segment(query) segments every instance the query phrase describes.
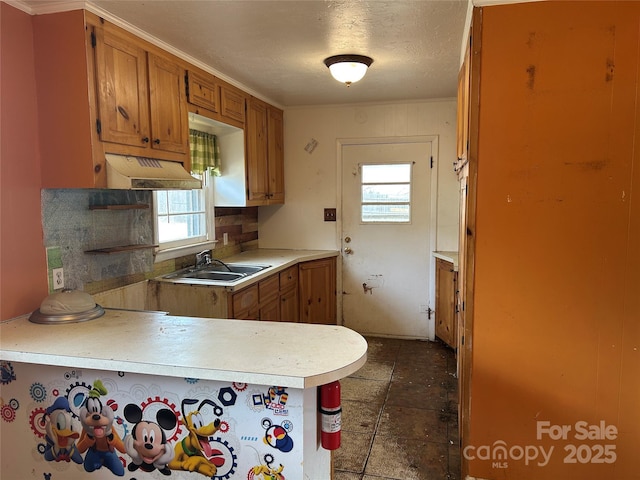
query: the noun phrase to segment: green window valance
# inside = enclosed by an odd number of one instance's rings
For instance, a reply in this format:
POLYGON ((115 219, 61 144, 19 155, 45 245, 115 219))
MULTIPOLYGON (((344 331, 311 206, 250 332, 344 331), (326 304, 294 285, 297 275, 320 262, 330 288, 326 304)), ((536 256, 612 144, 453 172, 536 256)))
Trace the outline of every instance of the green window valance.
POLYGON ((191 169, 193 173, 202 174, 209 168, 211 175, 220 176, 220 154, 217 137, 211 134, 193 129, 189 129, 189 137, 191 157, 191 169))

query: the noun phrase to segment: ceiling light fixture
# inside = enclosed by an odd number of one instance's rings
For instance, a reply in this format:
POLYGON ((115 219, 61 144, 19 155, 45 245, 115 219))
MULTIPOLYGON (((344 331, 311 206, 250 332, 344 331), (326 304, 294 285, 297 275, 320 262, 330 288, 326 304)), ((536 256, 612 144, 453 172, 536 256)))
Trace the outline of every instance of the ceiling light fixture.
POLYGON ((347 55, 337 55, 329 57, 324 60, 325 65, 329 68, 331 75, 337 80, 346 84, 348 88, 353 83, 362 79, 366 73, 368 68, 373 62, 371 58, 366 56, 349 54, 347 55))

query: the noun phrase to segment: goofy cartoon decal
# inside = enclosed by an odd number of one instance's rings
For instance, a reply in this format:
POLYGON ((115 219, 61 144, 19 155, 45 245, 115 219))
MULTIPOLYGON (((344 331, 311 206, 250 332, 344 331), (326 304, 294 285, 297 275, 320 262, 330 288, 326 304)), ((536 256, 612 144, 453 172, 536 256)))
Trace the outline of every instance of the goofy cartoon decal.
POLYGON ((84 469, 88 472, 92 472, 104 466, 117 476, 124 476, 124 467, 115 450, 124 453, 125 449, 123 442, 117 433, 112 427, 114 419, 114 412, 112 408, 102 404, 100 397, 108 393, 106 389, 100 380, 96 380, 80 410, 80 420, 83 430, 77 445, 81 453, 87 452, 84 459, 84 469))

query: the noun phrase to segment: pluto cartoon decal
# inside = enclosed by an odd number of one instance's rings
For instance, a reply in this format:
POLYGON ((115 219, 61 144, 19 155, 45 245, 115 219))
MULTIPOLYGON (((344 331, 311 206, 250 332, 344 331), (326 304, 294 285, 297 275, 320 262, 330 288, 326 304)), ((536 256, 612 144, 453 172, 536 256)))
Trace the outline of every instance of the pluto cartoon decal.
POLYGON ((212 422, 206 423, 202 411, 205 406, 213 407, 214 414, 218 417, 222 415, 223 411, 221 407, 211 400, 207 399, 201 401, 196 409, 187 413, 185 407, 192 406, 198 403, 198 399, 183 399, 181 406, 183 422, 187 429, 187 435, 175 445, 175 457, 168 465, 170 469, 196 472, 211 478, 215 476, 218 468, 224 465, 225 460, 221 452, 213 449, 208 438, 219 430, 221 423, 220 418, 215 418, 212 422))
POLYGON ((114 420, 114 411, 110 406, 103 404, 100 398, 108 393, 106 389, 100 380, 96 380, 81 408, 79 416, 83 430, 77 445, 78 449, 81 453, 86 452, 84 460, 84 469, 88 472, 94 471, 104 466, 117 476, 124 476, 124 467, 122 462, 115 451, 125 453, 125 447, 117 432, 112 428, 114 420))

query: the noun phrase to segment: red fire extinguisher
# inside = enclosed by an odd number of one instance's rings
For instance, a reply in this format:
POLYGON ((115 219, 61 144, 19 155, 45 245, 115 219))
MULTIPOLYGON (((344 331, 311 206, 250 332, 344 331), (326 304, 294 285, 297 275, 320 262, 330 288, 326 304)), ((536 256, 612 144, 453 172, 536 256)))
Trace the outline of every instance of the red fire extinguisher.
POLYGON ((328 450, 334 450, 340 448, 341 438, 341 389, 339 381, 335 381, 320 387, 320 402, 321 424, 321 443, 322 447, 328 450))

